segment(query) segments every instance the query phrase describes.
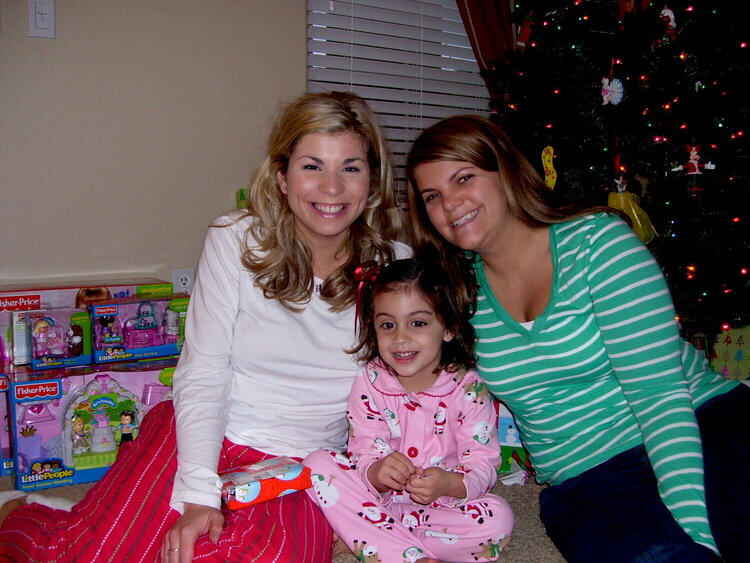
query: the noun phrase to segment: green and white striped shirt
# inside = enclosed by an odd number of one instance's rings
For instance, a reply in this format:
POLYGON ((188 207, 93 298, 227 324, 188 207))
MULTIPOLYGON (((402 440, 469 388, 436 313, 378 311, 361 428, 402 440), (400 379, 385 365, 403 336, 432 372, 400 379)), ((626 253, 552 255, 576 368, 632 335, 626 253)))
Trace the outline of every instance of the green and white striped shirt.
POLYGON ((715 550, 705 507, 701 440, 693 409, 707 400, 733 388, 738 382, 725 380, 710 368, 704 356, 679 337, 672 301, 662 272, 645 246, 619 217, 600 213, 549 227, 554 272, 550 300, 542 313, 528 330, 515 321, 496 300, 486 279, 483 263, 478 256, 474 264, 480 286, 477 312, 472 320, 477 332, 478 371, 493 393, 511 409, 540 481, 556 485, 639 444, 644 444, 656 474, 662 499, 680 525, 696 541, 715 550))

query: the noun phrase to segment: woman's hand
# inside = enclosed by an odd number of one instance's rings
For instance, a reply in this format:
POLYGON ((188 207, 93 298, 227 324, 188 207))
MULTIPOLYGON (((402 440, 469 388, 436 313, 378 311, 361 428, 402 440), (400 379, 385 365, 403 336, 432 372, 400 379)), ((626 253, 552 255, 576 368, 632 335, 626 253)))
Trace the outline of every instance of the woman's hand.
POLYGON ((426 505, 432 502, 441 496, 448 496, 460 499, 466 497, 466 488, 463 482, 463 474, 446 471, 437 467, 429 467, 425 469, 419 468, 408 480, 405 489, 409 494, 411 499, 418 504, 426 505))
POLYGON ((207 506, 189 503, 185 503, 183 514, 177 522, 164 536, 161 549, 161 563, 189 563, 193 561, 194 548, 196 541, 201 535, 208 534, 211 541, 217 542, 224 525, 224 517, 220 510, 207 506))
POLYGON ((374 463, 368 468, 367 475, 368 479, 373 486, 381 493, 391 490, 403 490, 410 476, 417 470, 409 458, 398 452, 392 452, 382 459, 374 463))

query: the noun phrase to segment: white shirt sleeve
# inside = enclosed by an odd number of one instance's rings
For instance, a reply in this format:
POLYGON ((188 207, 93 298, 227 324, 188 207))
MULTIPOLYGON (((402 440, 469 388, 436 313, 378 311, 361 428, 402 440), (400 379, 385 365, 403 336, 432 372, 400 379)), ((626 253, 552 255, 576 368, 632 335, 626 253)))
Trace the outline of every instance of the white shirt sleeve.
POLYGON ((240 259, 241 242, 236 226, 209 227, 198 267, 198 272, 187 315, 185 344, 173 379, 178 449, 178 469, 173 488, 171 506, 182 513, 184 502, 220 507, 220 489, 216 470, 227 422, 227 409, 232 381, 231 352, 233 329, 238 311, 239 295, 239 278, 243 270, 240 259))

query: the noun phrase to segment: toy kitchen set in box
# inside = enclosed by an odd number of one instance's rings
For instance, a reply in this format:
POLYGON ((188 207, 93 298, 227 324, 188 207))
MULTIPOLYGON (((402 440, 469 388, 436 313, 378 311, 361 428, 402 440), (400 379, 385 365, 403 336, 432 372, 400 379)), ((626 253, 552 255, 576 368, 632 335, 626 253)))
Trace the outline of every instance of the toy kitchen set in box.
POLYGON ((18 369, 10 379, 7 392, 16 478, 15 485, 18 490, 30 491, 99 480, 114 461, 121 444, 137 439, 142 417, 170 391, 172 374, 177 360, 172 358, 145 362, 131 362, 42 371, 18 369))

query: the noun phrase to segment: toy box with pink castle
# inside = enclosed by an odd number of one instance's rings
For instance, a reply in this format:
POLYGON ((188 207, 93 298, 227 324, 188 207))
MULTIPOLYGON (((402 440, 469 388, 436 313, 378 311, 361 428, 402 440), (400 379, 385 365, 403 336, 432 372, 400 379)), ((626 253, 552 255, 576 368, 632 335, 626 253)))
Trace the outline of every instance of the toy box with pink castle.
POLYGON ((188 294, 176 294, 166 297, 142 297, 123 299, 97 301, 89 304, 93 328, 93 362, 99 363, 162 357, 180 353, 184 340, 184 324, 189 298, 188 294))
POLYGON ((18 365, 30 363, 30 352, 28 348, 28 339, 24 338, 13 339, 13 324, 10 312, 65 308, 79 308, 92 299, 126 298, 141 295, 167 295, 172 293, 172 284, 160 279, 150 278, 125 278, 119 279, 95 280, 91 281, 53 282, 8 284, 0 285, 0 365, 5 370, 10 363, 18 365))
POLYGON ((10 378, 8 393, 13 455, 16 471, 16 489, 27 491, 99 480, 114 461, 121 444, 136 439, 143 416, 170 391, 172 373, 176 364, 175 359, 145 362, 136 362, 41 371, 17 370, 10 378))

